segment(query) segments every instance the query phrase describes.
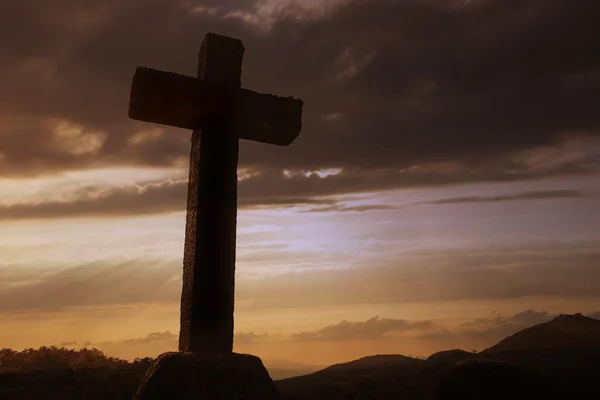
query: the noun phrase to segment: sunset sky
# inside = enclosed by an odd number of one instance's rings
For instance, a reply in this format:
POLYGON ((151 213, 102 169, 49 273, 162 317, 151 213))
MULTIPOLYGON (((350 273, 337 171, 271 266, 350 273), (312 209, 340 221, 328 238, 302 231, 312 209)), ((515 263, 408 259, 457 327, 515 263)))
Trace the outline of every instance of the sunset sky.
POLYGON ((333 0, 329 1, 181 0, 22 0, 0 2, 0 347, 94 346, 118 357, 154 356, 177 348, 190 131, 130 120, 127 116, 130 82, 138 65, 194 76, 200 43, 208 31, 242 39, 246 48, 241 85, 252 90, 304 99, 303 132, 289 148, 243 141, 240 150, 238 236, 236 282, 235 351, 255 354, 266 360, 281 359, 323 365, 383 352, 422 356, 447 348, 481 349, 518 330, 560 314, 577 312, 600 317, 600 8, 599 0, 333 0))

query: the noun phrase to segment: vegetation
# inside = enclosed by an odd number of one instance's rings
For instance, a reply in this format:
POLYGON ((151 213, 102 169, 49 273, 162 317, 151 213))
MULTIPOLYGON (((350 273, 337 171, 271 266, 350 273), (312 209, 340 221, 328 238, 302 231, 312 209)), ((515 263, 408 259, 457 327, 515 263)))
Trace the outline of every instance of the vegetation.
POLYGON ((6 349, 0 350, 0 398, 4 400, 24 400, 31 399, 66 400, 73 399, 98 400, 103 399, 130 400, 142 381, 148 369, 154 360, 148 357, 134 360, 133 362, 107 356, 96 348, 75 350, 55 347, 42 347, 38 349, 28 349, 21 351, 6 349))
POLYGON ((90 349, 84 348, 78 350, 45 346, 38 349, 29 348, 22 351, 16 351, 5 348, 0 350, 0 373, 8 373, 12 372, 29 373, 42 370, 49 371, 84 368, 103 368, 115 370, 127 368, 132 368, 137 370, 144 371, 153 363, 154 359, 149 357, 143 358, 138 358, 132 363, 128 361, 113 357, 106 356, 102 351, 95 348, 90 349))

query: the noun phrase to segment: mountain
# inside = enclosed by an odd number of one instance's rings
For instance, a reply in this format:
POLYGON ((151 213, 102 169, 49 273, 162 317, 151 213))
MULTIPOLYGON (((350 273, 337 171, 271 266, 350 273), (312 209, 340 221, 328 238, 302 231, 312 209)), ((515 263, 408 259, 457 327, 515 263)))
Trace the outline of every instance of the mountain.
MULTIPOLYGON (((428 395, 429 388, 420 381, 428 374, 424 372, 426 361, 400 355, 376 355, 366 357, 346 363, 337 364, 308 375, 276 381, 277 386, 283 397, 287 400, 311 399, 318 400, 322 399, 333 400, 351 399, 355 400, 370 399, 383 399, 410 398, 421 399, 428 395)), ((429 371, 434 375, 434 371, 429 371)))
POLYGON ((477 357, 474 353, 459 349, 452 349, 438 352, 431 355, 427 358, 427 361, 433 363, 455 363, 475 358, 477 357))
POLYGON ((434 399, 486 399, 507 398, 578 400, 600 399, 600 321, 579 314, 558 316, 551 321, 522 330, 478 354, 458 349, 444 351, 432 354, 426 361, 398 355, 381 355, 366 357, 346 363, 335 365, 307 375, 276 381, 276 385, 286 400, 338 400, 347 399, 360 400, 399 399, 427 400, 434 399))
POLYGON ((550 321, 519 331, 480 353, 481 357, 512 363, 541 373, 545 376, 550 377, 559 389, 565 393, 565 398, 581 400, 588 399, 600 399, 600 331, 600 321, 578 314, 572 315, 561 315, 550 321))
POLYGON ((508 351, 555 350, 596 349, 600 349, 600 320, 587 317, 581 314, 567 315, 563 314, 548 322, 536 325, 518 332, 504 339, 497 344, 481 352, 481 355, 488 356, 508 351))
POLYGON ((421 363, 421 360, 401 355, 374 355, 372 356, 368 356, 349 362, 332 365, 319 372, 336 373, 344 373, 350 371, 357 371, 368 372, 370 371, 388 367, 392 368, 400 366, 410 366, 421 363))
POLYGON ((308 374, 325 368, 325 366, 312 365, 295 362, 287 360, 273 359, 275 360, 263 360, 263 362, 273 380, 279 380, 308 374))

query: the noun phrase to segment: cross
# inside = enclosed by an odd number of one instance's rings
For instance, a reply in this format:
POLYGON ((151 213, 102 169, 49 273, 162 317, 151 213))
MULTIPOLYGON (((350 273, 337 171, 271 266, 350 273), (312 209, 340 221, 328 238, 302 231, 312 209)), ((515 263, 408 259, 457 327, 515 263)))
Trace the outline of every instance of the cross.
POLYGON ((138 66, 132 81, 129 108, 129 118, 193 130, 191 143, 183 267, 183 284, 181 300, 179 351, 205 353, 232 353, 233 344, 237 195, 237 175, 239 138, 283 146, 291 144, 301 131, 302 101, 294 98, 263 94, 241 88, 241 68, 245 48, 240 40, 208 32, 201 45, 198 62, 198 78, 190 77, 138 66))

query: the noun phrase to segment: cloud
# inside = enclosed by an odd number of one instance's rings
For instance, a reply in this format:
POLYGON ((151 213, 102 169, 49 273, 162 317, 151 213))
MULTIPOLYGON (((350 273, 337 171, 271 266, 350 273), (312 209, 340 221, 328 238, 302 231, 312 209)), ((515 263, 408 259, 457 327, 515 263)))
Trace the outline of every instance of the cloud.
POLYGON ((176 335, 168 331, 164 332, 154 332, 143 338, 131 339, 118 342, 118 343, 130 346, 134 345, 159 344, 166 343, 172 344, 174 342, 178 339, 178 335, 176 335))
POLYGON ((357 212, 374 211, 397 210, 419 205, 453 204, 476 203, 493 203, 511 201, 534 200, 548 200, 559 199, 580 198, 587 197, 586 193, 576 190, 548 190, 544 191, 539 191, 525 192, 507 195, 491 196, 472 196, 445 198, 431 201, 407 203, 397 205, 395 204, 376 204, 350 205, 346 205, 341 202, 330 205, 325 205, 308 209, 305 212, 357 212))
MULTIPOLYGON (((135 184, 122 186, 93 186, 81 187, 57 199, 43 199, 36 202, 26 202, 0 205, 0 220, 50 219, 56 218, 105 217, 117 217, 169 213, 185 211, 187 194, 187 179, 168 179, 139 185, 135 184)), ((240 182, 240 189, 241 195, 237 205, 241 208, 274 207, 333 204, 336 200, 321 198, 302 197, 301 193, 297 196, 289 196, 276 189, 270 191, 267 185, 263 182, 256 184, 250 181, 249 185, 245 182, 262 178, 250 178, 240 182), (252 196, 255 186, 264 184, 268 189, 252 196)))
POLYGON ((596 298, 600 296, 600 291, 594 283, 596 278, 600 279, 598 243, 593 242, 574 245, 549 242, 538 245, 512 245, 470 246, 456 249, 446 248, 429 248, 393 251, 371 260, 364 266, 360 263, 344 269, 343 273, 336 269, 320 269, 305 273, 290 273, 269 278, 259 287, 239 286, 239 296, 255 299, 254 305, 257 309, 275 307, 284 297, 288 307, 306 307, 324 305, 394 303, 436 301, 470 301, 516 299, 534 296, 543 296, 596 298), (305 296, 310 291, 311 297, 305 296))
POLYGON ((155 134, 143 134, 159 127, 130 121, 126 116, 130 81, 137 64, 194 75, 198 47, 207 30, 241 38, 246 47, 243 82, 245 87, 271 93, 300 97, 306 102, 300 139, 288 148, 243 142, 240 157, 240 166, 273 173, 261 186, 282 184, 280 192, 291 198, 340 193, 345 190, 387 189, 426 184, 436 185, 478 181, 500 181, 570 173, 597 172, 600 119, 594 106, 600 99, 600 41, 593 40, 600 4, 594 0, 527 0, 514 4, 499 0, 465 2, 457 0, 411 1, 349 0, 334 7, 305 9, 286 3, 269 12, 262 3, 251 1, 204 2, 201 9, 184 0, 88 1, 85 8, 62 3, 54 8, 39 0, 4 3, 0 8, 1 39, 0 82, 4 95, 0 100, 0 170, 4 176, 32 176, 105 166, 169 166, 185 164, 189 153, 189 132, 163 127, 155 134), (312 170, 341 167, 346 175, 326 182, 305 180, 296 187, 281 177, 280 170, 312 170), (437 165, 446 166, 436 173, 397 173, 415 167, 430 169, 437 165), (560 157, 549 157, 547 148, 556 148, 560 157), (69 135, 59 133, 66 126, 74 127, 69 135), (274 49, 286 49, 284 57, 274 49), (559 166, 547 160, 560 159, 559 166))
POLYGON ((448 198, 425 202, 420 204, 452 204, 475 203, 490 203, 510 201, 531 200, 560 199, 586 197, 586 194, 577 190, 547 190, 545 191, 537 191, 518 193, 509 195, 493 196, 474 196, 462 197, 448 198))
MULTIPOLYGON (((467 349, 488 347, 517 332, 535 325, 550 321, 558 315, 547 312, 529 309, 510 315, 504 315, 494 312, 488 316, 477 317, 457 325, 451 325, 433 320, 409 320, 376 316, 363 321, 343 321, 312 331, 293 333, 285 335, 268 333, 258 334, 254 332, 236 332, 234 336, 234 346, 246 347, 256 345, 283 345, 291 348, 296 345, 320 342, 339 343, 360 341, 373 343, 377 342, 390 344, 399 340, 398 335, 413 344, 425 345, 434 341, 446 347, 457 346, 467 349)), ((154 356, 163 352, 177 350, 178 335, 168 331, 152 333, 144 337, 113 341, 94 342, 90 341, 74 341, 62 342, 57 346, 71 348, 94 347, 102 350, 109 354, 118 354, 154 356)))
MULTIPOLYGON (((150 356, 154 356, 169 351, 177 351, 179 335, 168 331, 161 332, 153 332, 144 337, 120 340, 95 342, 93 341, 69 341, 61 342, 57 347, 76 348, 97 348, 104 351, 109 354, 125 354, 130 357, 132 354, 150 356)), ((234 342, 236 346, 247 346, 255 343, 261 341, 269 340, 269 334, 258 334, 251 332, 236 332, 234 335, 234 342)))
MULTIPOLYGON (((306 308, 314 306, 442 301, 473 301, 515 299, 550 296, 560 298, 600 298, 600 288, 595 283, 600 280, 600 247, 597 242, 574 244, 548 242, 539 244, 471 246, 457 249, 429 248, 388 252, 364 262, 354 261, 344 265, 334 264, 335 268, 328 268, 329 253, 312 252, 298 262, 299 253, 280 248, 275 254, 243 255, 247 268, 236 280, 236 302, 248 312, 255 310, 306 308), (255 276, 249 263, 266 259, 277 260, 268 274, 255 276), (317 264, 307 268, 295 265, 307 259, 317 264)), ((0 267, 0 312, 30 311, 51 312, 77 307, 116 306, 135 304, 169 304, 177 310, 181 293, 181 260, 147 259, 108 259, 71 266, 58 265, 36 266, 17 264, 0 267)), ((368 327, 400 326, 400 322, 373 319, 368 327)))
POLYGON ((92 306, 146 303, 174 303, 179 301, 181 289, 181 262, 156 259, 112 259, 110 260, 99 260, 74 266, 50 265, 45 267, 14 265, 3 266, 0 270, 1 281, 0 288, 0 312, 15 311, 36 311, 51 312, 70 307, 88 307, 92 306), (130 285, 133 280, 136 285, 130 285))
MULTIPOLYGON (((238 207, 242 208, 307 207, 304 212, 352 212, 381 211, 399 209, 417 205, 430 204, 490 203, 525 200, 547 200, 567 198, 582 198, 588 195, 582 191, 562 189, 526 192, 495 196, 472 196, 440 199, 431 201, 401 204, 372 204, 348 205, 339 196, 344 194, 369 190, 386 189, 380 182, 374 184, 360 183, 360 178, 340 174, 323 178, 318 177, 282 178, 259 175, 240 181, 238 207)), ((48 199, 36 202, 10 204, 0 205, 0 220, 15 220, 38 219, 94 217, 117 217, 169 213, 185 211, 186 207, 187 187, 187 179, 169 179, 138 185, 100 187, 94 186, 82 187, 58 199, 48 199)), ((407 181, 407 185, 415 184, 407 181)))
POLYGON ((0 205, 0 220, 43 219, 65 217, 71 218, 84 217, 112 217, 166 213, 186 210, 187 181, 175 180, 168 180, 139 186, 133 185, 122 187, 111 187, 107 188, 89 187, 79 189, 66 200, 53 200, 34 203, 20 203, 8 205, 0 205))
POLYGON ((499 340, 529 327, 552 320, 556 315, 552 315, 545 311, 525 310, 510 316, 505 316, 495 313, 490 317, 480 317, 460 325, 454 334, 456 334, 469 339, 490 341, 499 340))
POLYGON ((327 205, 318 207, 311 208, 303 211, 308 212, 357 212, 378 211, 395 210, 400 209, 406 206, 401 206, 389 204, 376 204, 358 205, 352 206, 341 204, 336 204, 334 205, 327 205))
MULTIPOLYGON (((490 316, 479 317, 469 321, 462 323, 455 327, 444 327, 438 331, 426 332, 420 337, 424 340, 432 340, 450 343, 460 343, 464 346, 472 346, 464 348, 478 348, 482 349, 493 345, 505 338, 530 327, 550 321, 560 315, 558 314, 553 314, 546 311, 539 311, 528 309, 509 316, 503 315, 494 311, 490 316)), ((582 311, 580 310, 570 310, 565 313, 572 314, 582 311)), ((600 313, 597 312, 587 315, 592 317, 600 315, 600 313)))
POLYGON ((588 315, 588 317, 595 319, 596 319, 600 320, 600 311, 593 313, 588 315))
POLYGON ((494 311, 491 316, 478 317, 456 325, 449 325, 429 320, 410 320, 374 317, 364 321, 342 321, 336 324, 330 325, 315 331, 297 333, 290 336, 291 340, 321 340, 326 341, 363 340, 383 340, 390 337, 389 334, 401 333, 423 341, 437 340, 457 342, 457 340, 467 347, 469 344, 478 345, 484 344, 491 345, 504 338, 529 327, 550 321, 559 314, 553 315, 545 311, 539 311, 528 309, 509 316, 499 314, 494 311))
POLYGON ((418 331, 416 332, 431 330, 435 325, 430 321, 409 321, 402 319, 382 318, 376 316, 363 322, 343 321, 333 325, 330 325, 316 331, 296 333, 292 335, 292 339, 297 340, 320 340, 329 341, 359 339, 368 340, 379 339, 387 334, 392 333, 411 331, 418 331))

